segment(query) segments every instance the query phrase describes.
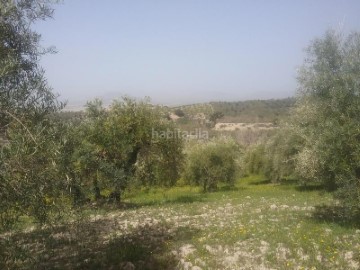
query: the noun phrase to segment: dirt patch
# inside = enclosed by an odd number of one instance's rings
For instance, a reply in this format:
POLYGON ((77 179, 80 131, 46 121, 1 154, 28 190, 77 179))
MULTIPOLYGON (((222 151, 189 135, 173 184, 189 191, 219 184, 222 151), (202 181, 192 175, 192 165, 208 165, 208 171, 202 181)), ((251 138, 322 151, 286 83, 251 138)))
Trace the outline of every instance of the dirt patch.
POLYGON ((269 123, 217 123, 214 128, 214 130, 223 131, 233 131, 240 130, 238 131, 253 130, 270 130, 276 128, 277 128, 273 123, 267 122, 269 123))

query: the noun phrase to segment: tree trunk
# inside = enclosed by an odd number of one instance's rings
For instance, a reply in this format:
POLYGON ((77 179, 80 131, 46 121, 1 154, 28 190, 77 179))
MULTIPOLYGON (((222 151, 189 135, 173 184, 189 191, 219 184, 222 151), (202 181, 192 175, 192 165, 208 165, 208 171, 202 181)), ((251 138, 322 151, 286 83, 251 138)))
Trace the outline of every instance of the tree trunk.
POLYGON ((98 187, 98 183, 96 179, 94 182, 94 192, 95 200, 97 201, 101 199, 100 188, 98 187))

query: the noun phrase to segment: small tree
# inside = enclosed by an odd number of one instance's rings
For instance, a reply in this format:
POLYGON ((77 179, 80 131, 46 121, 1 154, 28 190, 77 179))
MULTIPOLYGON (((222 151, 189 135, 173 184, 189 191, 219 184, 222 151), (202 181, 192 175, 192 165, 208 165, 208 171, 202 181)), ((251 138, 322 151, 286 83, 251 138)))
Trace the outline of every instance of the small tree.
POLYGON ((279 182, 289 177, 296 177, 295 169, 296 165, 296 159, 297 155, 303 147, 303 141, 301 137, 290 127, 286 125, 282 125, 280 129, 269 139, 265 145, 264 150, 264 162, 263 173, 270 181, 275 182, 279 182))
POLYGON ((74 153, 73 159, 78 175, 77 179, 82 179, 82 183, 86 186, 93 186, 95 198, 99 198, 101 189, 112 189, 112 198, 119 202, 121 192, 131 184, 136 182, 145 185, 157 185, 162 184, 171 185, 176 182, 182 161, 182 138, 175 137, 171 138, 153 137, 153 131, 159 132, 173 128, 173 123, 166 118, 161 108, 151 105, 148 100, 138 101, 128 98, 118 101, 114 101, 109 110, 104 110, 100 101, 88 102, 88 118, 79 131, 83 139, 79 147, 74 153))
POLYGON ((193 184, 202 186, 204 192, 216 190, 219 183, 224 183, 230 185, 234 184, 237 168, 237 159, 239 155, 240 147, 234 141, 224 138, 213 140, 208 142, 200 143, 191 146, 187 153, 184 171, 184 179, 190 183, 193 184))
POLYGON ((214 111, 211 115, 210 113, 209 119, 212 123, 215 126, 217 122, 217 120, 223 118, 224 116, 225 115, 221 112, 217 111, 215 113, 214 111))
POLYGON ((184 111, 181 109, 179 108, 174 110, 174 114, 178 116, 179 117, 184 117, 185 115, 184 111))
POLYGON ((244 155, 243 162, 243 168, 245 173, 254 174, 259 174, 264 173, 265 163, 266 163, 265 152, 265 145, 266 144, 262 143, 261 144, 257 144, 249 146, 247 148, 244 155))

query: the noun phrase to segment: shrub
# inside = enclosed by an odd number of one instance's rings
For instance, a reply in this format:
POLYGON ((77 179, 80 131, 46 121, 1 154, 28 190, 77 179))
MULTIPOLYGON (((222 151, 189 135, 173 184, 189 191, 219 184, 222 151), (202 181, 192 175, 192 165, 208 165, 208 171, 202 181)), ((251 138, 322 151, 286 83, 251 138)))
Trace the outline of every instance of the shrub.
POLYGON ((185 112, 184 114, 183 110, 179 109, 175 109, 174 112, 174 114, 178 116, 179 117, 184 117, 185 116, 185 112))
POLYGON ((244 172, 247 174, 260 174, 264 173, 265 163, 266 162, 265 157, 265 145, 266 144, 262 143, 260 144, 252 145, 247 148, 244 155, 243 164, 244 172))
POLYGON ((252 174, 263 174, 272 182, 278 182, 289 177, 296 176, 295 169, 297 155, 304 145, 300 137, 290 128, 284 125, 272 136, 266 142, 251 146, 249 146, 245 153, 244 160, 244 167, 246 172, 252 174))
POLYGON ((300 136, 299 136, 290 128, 286 126, 282 126, 282 128, 266 143, 265 148, 264 174, 270 181, 275 182, 279 182, 289 177, 295 177, 296 158, 298 153, 303 147, 303 142, 300 136))
POLYGON ((200 142, 190 146, 186 154, 186 160, 184 172, 184 177, 189 183, 202 186, 204 192, 216 190, 219 183, 224 183, 229 185, 233 185, 235 180, 238 165, 237 161, 240 151, 240 146, 238 145, 232 140, 225 138, 219 138, 221 139, 216 139, 206 142, 200 142))

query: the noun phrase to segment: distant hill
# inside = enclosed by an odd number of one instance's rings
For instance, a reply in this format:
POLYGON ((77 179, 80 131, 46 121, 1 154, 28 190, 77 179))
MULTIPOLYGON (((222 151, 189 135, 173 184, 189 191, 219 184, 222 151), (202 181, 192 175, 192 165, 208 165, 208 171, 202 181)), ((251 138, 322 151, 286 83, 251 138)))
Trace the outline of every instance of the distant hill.
POLYGON ((171 108, 174 110, 181 109, 188 115, 194 115, 198 113, 205 113, 207 116, 213 112, 217 111, 222 112, 225 116, 218 122, 251 123, 256 123, 271 122, 275 123, 288 117, 291 109, 294 107, 296 99, 294 98, 287 98, 283 99, 257 100, 226 102, 215 102, 186 105, 171 108))
POLYGON ((295 104, 295 98, 287 98, 283 99, 257 100, 242 101, 232 102, 212 102, 210 103, 215 111, 220 111, 226 116, 219 122, 276 122, 285 118, 288 117, 291 108, 293 108, 295 104))
MULTIPOLYGON (((183 113, 185 117, 192 118, 199 114, 204 114, 208 120, 210 113, 218 111, 223 113, 224 117, 218 120, 218 122, 241 123, 259 123, 270 122, 275 123, 288 117, 291 109, 295 104, 295 98, 287 98, 283 99, 257 100, 225 102, 221 101, 216 102, 192 104, 174 107, 168 106, 163 106, 163 109, 171 114, 179 115, 179 113, 183 113)), ((84 107, 74 107, 68 106, 63 113, 63 117, 67 118, 71 117, 84 110, 84 107)))

